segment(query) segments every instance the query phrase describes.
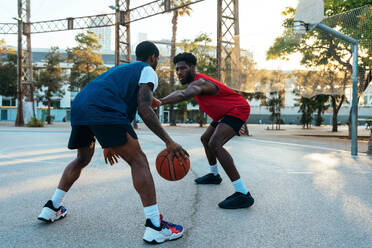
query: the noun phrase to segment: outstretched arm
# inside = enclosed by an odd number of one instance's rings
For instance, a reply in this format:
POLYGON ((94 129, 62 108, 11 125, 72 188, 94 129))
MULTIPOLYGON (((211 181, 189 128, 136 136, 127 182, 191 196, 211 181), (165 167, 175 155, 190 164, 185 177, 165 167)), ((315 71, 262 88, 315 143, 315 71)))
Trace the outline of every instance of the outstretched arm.
POLYGON ((161 103, 164 104, 173 104, 181 102, 189 99, 195 96, 200 94, 202 92, 202 88, 196 84, 189 84, 191 85, 184 90, 178 90, 173 92, 167 96, 163 98, 160 99, 161 103))
POLYGON ((163 105, 166 104, 173 104, 181 102, 190 99, 195 96, 202 94, 210 95, 214 95, 218 93, 218 87, 214 84, 211 82, 207 81, 203 79, 198 79, 198 80, 191 82, 188 87, 184 90, 178 90, 173 92, 167 96, 161 99, 160 100, 163 105))

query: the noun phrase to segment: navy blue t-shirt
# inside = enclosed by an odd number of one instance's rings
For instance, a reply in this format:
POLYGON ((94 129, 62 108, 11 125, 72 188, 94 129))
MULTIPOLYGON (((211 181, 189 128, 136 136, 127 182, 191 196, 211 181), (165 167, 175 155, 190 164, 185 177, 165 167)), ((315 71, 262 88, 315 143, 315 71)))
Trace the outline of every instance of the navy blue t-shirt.
MULTIPOLYGON (((132 63, 119 65, 110 69, 96 78, 85 86, 81 92, 76 96, 72 103, 71 110, 71 126, 84 125, 105 125, 130 124, 136 116, 137 106, 138 84, 140 79, 142 70, 150 65, 144 62, 134 62, 132 63)), ((151 67, 146 69, 152 69, 151 67)))

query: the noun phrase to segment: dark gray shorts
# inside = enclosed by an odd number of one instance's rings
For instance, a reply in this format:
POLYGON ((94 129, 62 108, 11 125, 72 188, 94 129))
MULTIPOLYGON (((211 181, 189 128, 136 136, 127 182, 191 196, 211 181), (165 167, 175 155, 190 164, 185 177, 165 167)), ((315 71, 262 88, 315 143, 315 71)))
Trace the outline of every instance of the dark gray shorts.
POLYGON ((245 122, 238 118, 233 116, 227 115, 225 115, 222 119, 217 122, 214 121, 209 124, 213 127, 216 128, 219 123, 224 123, 232 127, 237 135, 239 135, 239 131, 245 122))
POLYGON ((131 125, 86 125, 82 126, 72 126, 72 128, 68 144, 68 149, 76 149, 89 146, 93 142, 97 139, 100 144, 103 148, 107 148, 126 144, 127 140, 126 133, 130 134, 134 139, 138 139, 136 134, 131 125))

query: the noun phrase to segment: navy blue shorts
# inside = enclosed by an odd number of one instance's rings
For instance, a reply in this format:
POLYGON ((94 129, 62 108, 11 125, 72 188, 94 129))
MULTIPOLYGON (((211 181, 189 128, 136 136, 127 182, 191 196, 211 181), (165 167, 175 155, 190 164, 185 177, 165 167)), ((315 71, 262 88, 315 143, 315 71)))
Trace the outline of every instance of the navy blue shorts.
POLYGON ((138 139, 136 134, 131 125, 85 125, 83 126, 72 126, 72 128, 68 144, 68 149, 76 149, 89 146, 97 139, 100 144, 103 148, 107 148, 127 144, 127 139, 126 134, 128 134, 135 139, 138 139))
POLYGON ((216 128, 219 123, 224 123, 232 127, 237 135, 239 135, 239 132, 241 128, 244 124, 245 122, 242 120, 236 117, 228 115, 225 115, 222 119, 217 122, 214 121, 210 123, 211 126, 215 128, 216 128))

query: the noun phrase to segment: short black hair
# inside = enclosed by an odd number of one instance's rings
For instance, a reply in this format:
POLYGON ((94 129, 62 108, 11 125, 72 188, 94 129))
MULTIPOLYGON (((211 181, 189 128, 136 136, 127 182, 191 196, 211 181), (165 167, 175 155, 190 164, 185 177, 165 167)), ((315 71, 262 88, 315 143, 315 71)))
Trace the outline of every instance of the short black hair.
POLYGON ((159 51, 156 45, 153 43, 149 41, 144 41, 140 43, 137 46, 135 51, 137 60, 141 61, 145 61, 154 54, 157 58, 159 55, 159 51))
POLYGON ((195 66, 197 62, 197 60, 195 56, 191 53, 185 52, 184 53, 180 53, 175 56, 173 60, 174 64, 179 63, 177 62, 183 61, 190 66, 193 65, 195 66))

